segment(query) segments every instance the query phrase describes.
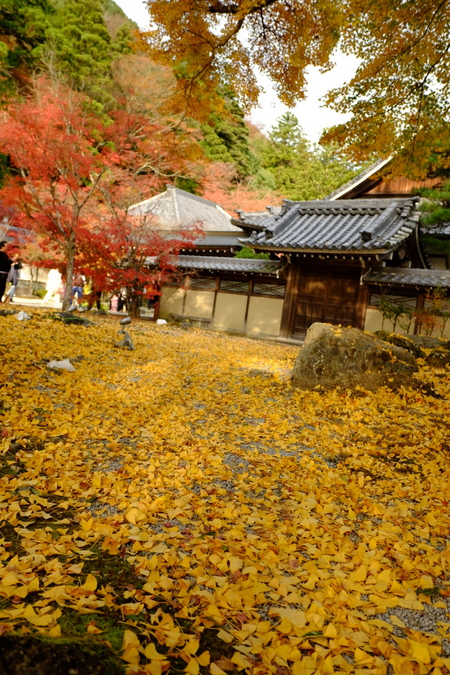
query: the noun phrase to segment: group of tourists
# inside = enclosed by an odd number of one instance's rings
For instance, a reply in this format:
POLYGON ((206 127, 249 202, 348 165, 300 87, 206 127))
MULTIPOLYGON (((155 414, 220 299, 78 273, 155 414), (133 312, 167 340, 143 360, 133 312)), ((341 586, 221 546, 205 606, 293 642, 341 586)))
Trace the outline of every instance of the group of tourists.
MULTIPOLYGON (((23 266, 18 253, 11 256, 6 251, 8 242, 3 239, 0 243, 0 302, 7 303, 12 302, 18 283, 20 276, 20 272, 23 266)), ((87 308, 90 309, 95 305, 99 311, 101 307, 101 291, 93 288, 80 273, 75 273, 73 281, 73 285, 71 291, 71 300, 73 308, 79 306, 83 299, 87 304, 87 308)), ((44 304, 56 300, 61 301, 64 293, 64 286, 61 273, 56 269, 51 269, 48 273, 46 288, 46 293, 43 299, 44 304)))
POLYGON ((22 264, 17 253, 11 259, 6 252, 7 241, 0 241, 0 302, 10 303, 12 300, 15 293, 20 276, 20 271, 22 268, 22 264), (6 287, 9 282, 10 286, 6 292, 6 287), (2 299, 5 294, 5 300, 2 299))
MULTIPOLYGON (((7 241, 0 241, 0 302, 8 303, 12 302, 20 276, 20 272, 23 266, 18 253, 11 256, 6 252, 7 241)), ((97 310, 101 309, 102 290, 94 287, 81 273, 75 272, 71 292, 71 309, 81 308, 90 309, 95 306, 97 310)), ((47 303, 53 300, 62 300, 65 289, 61 273, 56 269, 51 269, 48 273, 45 295, 42 302, 47 303)), ((110 311, 120 312, 127 308, 126 290, 122 289, 110 297, 110 311)))

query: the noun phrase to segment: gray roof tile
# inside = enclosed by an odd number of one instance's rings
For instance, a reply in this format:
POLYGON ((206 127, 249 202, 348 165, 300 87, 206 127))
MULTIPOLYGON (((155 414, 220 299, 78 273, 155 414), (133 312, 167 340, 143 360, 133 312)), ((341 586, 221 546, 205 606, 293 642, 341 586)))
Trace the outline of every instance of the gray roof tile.
POLYGON ((211 271, 221 271, 237 273, 242 272, 264 274, 276 274, 283 266, 282 261, 240 258, 231 258, 208 256, 199 256, 181 255, 176 259, 175 264, 178 268, 211 271))
POLYGON ((273 224, 281 214, 283 207, 267 207, 265 212, 251 212, 237 211, 240 220, 232 219, 233 223, 240 227, 245 227, 249 229, 261 230, 273 224))
POLYGON ((201 225, 205 233, 214 232, 222 232, 243 234, 241 229, 232 224, 230 215, 218 205, 211 201, 172 186, 167 186, 167 191, 135 205, 129 209, 129 214, 133 216, 153 216, 158 219, 165 228, 189 227, 197 223, 201 225))
POLYGON ((234 272, 250 272, 264 274, 275 274, 284 265, 279 261, 241 258, 222 258, 210 256, 179 256, 177 260, 177 266, 182 268, 203 269, 234 272))
POLYGON ((442 286, 443 287, 450 287, 450 271, 436 270, 426 270, 410 268, 380 268, 382 269, 370 270, 362 279, 367 283, 376 284, 389 284, 407 286, 432 287, 442 286))
POLYGON ((253 232, 245 242, 258 248, 282 250, 356 252, 367 253, 371 251, 390 250, 399 247, 417 227, 419 216, 414 212, 417 198, 382 200, 377 199, 328 201, 286 202, 280 216, 267 223, 264 230, 253 232))
POLYGON ((437 238, 446 238, 450 237, 450 223, 443 223, 442 225, 433 227, 422 226, 421 231, 422 235, 431 235, 437 238))

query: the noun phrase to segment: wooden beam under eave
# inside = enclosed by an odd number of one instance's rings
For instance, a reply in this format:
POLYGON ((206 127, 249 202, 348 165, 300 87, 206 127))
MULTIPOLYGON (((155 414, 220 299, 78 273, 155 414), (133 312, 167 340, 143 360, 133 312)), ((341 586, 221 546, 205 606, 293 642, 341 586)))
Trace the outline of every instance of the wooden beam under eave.
POLYGON ((290 264, 288 270, 286 284, 286 289, 280 327, 280 337, 289 339, 292 335, 293 324, 296 310, 299 281, 300 269, 298 265, 290 264))

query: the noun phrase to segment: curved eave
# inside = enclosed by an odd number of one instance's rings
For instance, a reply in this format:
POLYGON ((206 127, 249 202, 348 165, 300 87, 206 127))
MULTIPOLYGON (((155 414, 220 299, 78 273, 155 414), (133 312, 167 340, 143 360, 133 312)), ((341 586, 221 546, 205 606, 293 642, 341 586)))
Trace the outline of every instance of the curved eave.
POLYGON ((267 245, 261 246, 252 243, 251 248, 263 251, 275 251, 282 254, 287 253, 306 254, 326 256, 337 256, 346 257, 351 256, 364 257, 383 256, 388 255, 397 249, 399 247, 397 246, 389 248, 370 249, 346 249, 310 248, 294 248, 284 247, 282 248, 274 246, 272 247, 267 245))

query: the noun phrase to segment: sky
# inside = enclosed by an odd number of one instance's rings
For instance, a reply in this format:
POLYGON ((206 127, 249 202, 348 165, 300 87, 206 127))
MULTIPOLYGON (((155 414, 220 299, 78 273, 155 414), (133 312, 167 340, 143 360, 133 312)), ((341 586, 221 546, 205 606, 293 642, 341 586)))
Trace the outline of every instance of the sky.
MULTIPOLYGON (((317 143, 323 130, 326 128, 345 121, 346 116, 338 113, 322 106, 320 100, 330 88, 339 86, 350 79, 356 68, 355 58, 341 54, 337 54, 335 68, 325 74, 319 73, 318 69, 311 67, 307 70, 308 87, 306 99, 289 110, 296 115, 305 134, 312 143, 317 143)), ((280 103, 274 91, 268 78, 264 77, 259 80, 265 91, 260 97, 259 106, 253 110, 249 116, 250 120, 259 126, 263 132, 267 133, 276 122, 289 108, 280 103)), ((147 10, 143 0, 115 0, 129 18, 135 21, 141 29, 148 28, 149 23, 147 10)))

